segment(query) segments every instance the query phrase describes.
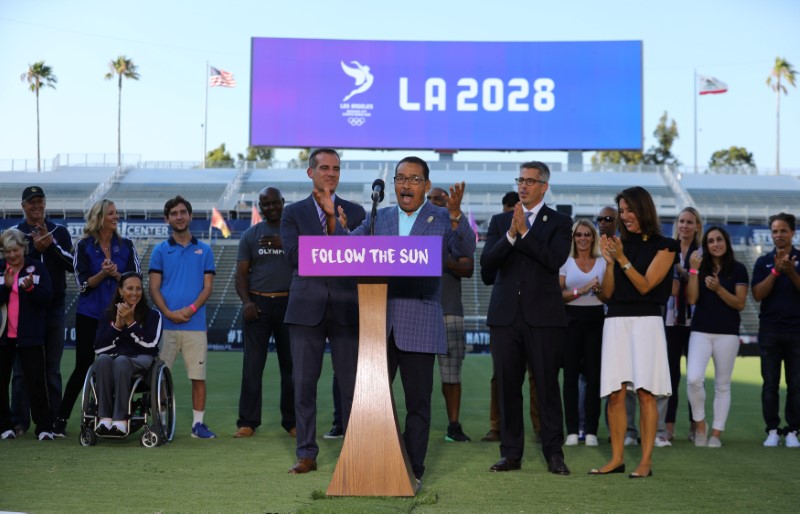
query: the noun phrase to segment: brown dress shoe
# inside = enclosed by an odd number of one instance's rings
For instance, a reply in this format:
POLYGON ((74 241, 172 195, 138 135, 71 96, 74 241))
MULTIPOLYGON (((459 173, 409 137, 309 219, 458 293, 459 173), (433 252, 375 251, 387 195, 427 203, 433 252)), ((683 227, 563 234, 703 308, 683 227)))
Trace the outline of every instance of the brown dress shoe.
POLYGON ((233 438, 247 438, 251 437, 255 434, 255 430, 253 428, 246 426, 242 426, 234 433, 233 438))
POLYGON ((291 467, 288 471, 289 474, 304 474, 313 471, 317 470, 317 462, 313 459, 299 458, 295 465, 291 467))
POLYGON ((486 442, 496 442, 500 440, 500 436, 499 431, 491 430, 481 439, 481 441, 486 442))
POLYGON ((296 434, 297 434, 296 428, 292 427, 288 432, 289 436, 292 438, 296 438, 296 434))

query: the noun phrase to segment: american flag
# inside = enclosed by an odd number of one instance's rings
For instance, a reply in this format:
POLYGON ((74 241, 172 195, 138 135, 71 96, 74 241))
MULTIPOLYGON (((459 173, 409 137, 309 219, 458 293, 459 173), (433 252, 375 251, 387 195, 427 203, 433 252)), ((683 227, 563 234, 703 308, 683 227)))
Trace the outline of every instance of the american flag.
POLYGON ((232 73, 212 67, 210 67, 210 72, 209 85, 212 87, 219 86, 232 88, 236 86, 236 82, 232 73))

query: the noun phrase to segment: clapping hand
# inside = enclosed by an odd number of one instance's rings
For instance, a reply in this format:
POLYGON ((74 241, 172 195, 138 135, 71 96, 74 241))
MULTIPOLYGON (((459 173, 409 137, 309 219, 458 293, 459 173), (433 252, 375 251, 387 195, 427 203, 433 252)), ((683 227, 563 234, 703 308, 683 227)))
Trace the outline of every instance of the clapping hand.
POLYGON ((19 289, 27 291, 32 288, 34 284, 33 279, 33 275, 26 275, 22 280, 19 285, 19 289))
POLYGON ((134 306, 131 306, 123 302, 119 302, 121 303, 116 304, 117 309, 115 323, 116 328, 122 328, 128 326, 133 323, 134 306))
POLYGON ((716 273, 705 277, 705 282, 706 286, 710 291, 717 292, 720 287, 720 282, 716 273))
POLYGON ((696 270, 700 268, 702 261, 702 251, 698 249, 693 252, 690 256, 690 269, 694 269, 696 270))
POLYGON ((33 240, 34 246, 38 252, 43 253, 49 248, 53 241, 53 237, 52 233, 48 232, 46 225, 42 224, 42 225, 34 227, 31 232, 33 240))

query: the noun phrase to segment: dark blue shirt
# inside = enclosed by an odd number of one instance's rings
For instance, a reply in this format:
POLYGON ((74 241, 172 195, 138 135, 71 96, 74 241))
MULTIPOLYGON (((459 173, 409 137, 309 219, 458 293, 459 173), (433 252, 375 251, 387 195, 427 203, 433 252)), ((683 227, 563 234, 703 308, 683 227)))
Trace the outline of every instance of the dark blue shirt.
MULTIPOLYGON (((778 333, 783 332, 800 333, 800 292, 786 275, 780 274, 776 279, 772 291, 761 301, 759 317, 760 321, 760 331, 778 333)), ((771 252, 758 258, 754 266, 752 279, 751 283, 753 287, 763 281, 771 272, 774 266, 776 252, 774 248, 771 252)), ((800 251, 793 247, 789 257, 791 261, 793 257, 796 271, 800 265, 800 251)))
MULTIPOLYGON (((705 284, 705 276, 698 276, 699 293, 691 325, 692 331, 716 334, 738 335, 741 321, 740 312, 726 304, 717 293, 708 289, 705 284)), ((748 285, 748 274, 744 265, 736 260, 731 273, 724 275, 718 275, 720 286, 732 294, 736 295, 736 285, 748 285)))
POLYGON ((62 310, 61 317, 63 317, 63 308, 65 304, 66 288, 66 274, 74 272, 73 257, 73 247, 70 235, 66 227, 45 220, 46 229, 53 234, 53 242, 42 254, 38 251, 33 243, 33 238, 31 234, 33 227, 23 220, 16 227, 26 235, 29 242, 28 256, 43 263, 47 269, 51 280, 53 295, 51 308, 60 307, 62 310))

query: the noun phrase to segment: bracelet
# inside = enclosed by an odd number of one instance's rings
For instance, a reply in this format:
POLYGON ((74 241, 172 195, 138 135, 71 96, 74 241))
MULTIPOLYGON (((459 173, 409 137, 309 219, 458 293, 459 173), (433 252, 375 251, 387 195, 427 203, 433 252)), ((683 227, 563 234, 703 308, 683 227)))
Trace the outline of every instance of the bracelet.
POLYGON ((194 314, 195 313, 197 312, 197 309, 194 304, 190 304, 189 306, 192 310, 194 314))
POLYGON ((698 275, 698 270, 693 268, 691 269, 689 269, 689 274, 694 275, 698 275))
POLYGON ((580 296, 577 288, 574 288, 573 291, 573 296, 574 298, 578 298, 580 296))
POLYGON ((774 267, 773 266, 770 273, 776 277, 780 275, 780 272, 774 267))
POLYGON ((29 293, 30 292, 34 289, 34 285, 32 283, 31 286, 25 289, 24 290, 24 291, 29 293))
POLYGON ((454 218, 452 216, 449 220, 453 223, 460 223, 461 220, 463 216, 463 212, 461 212, 458 216, 454 218))

